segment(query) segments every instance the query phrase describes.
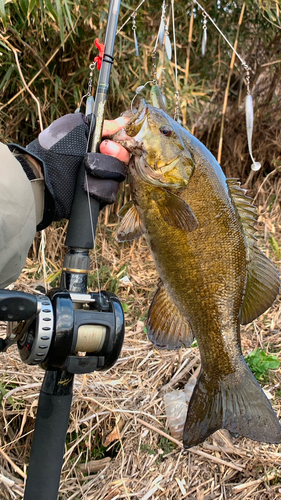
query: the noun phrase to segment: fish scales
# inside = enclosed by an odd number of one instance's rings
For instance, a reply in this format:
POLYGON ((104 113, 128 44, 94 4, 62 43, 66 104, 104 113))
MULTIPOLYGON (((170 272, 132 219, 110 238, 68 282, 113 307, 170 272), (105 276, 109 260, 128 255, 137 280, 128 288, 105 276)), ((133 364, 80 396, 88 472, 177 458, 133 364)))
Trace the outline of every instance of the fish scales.
MULTIPOLYGON (((237 320, 232 319, 238 317, 242 298, 242 294, 237 293, 237 288, 243 291, 246 278, 245 255, 242 232, 237 223, 237 219, 226 195, 223 203, 219 204, 220 208, 231 208, 223 210, 223 215, 218 222, 222 227, 221 235, 218 240, 216 226, 211 225, 204 202, 210 195, 208 187, 201 177, 198 197, 201 201, 197 208, 191 203, 193 186, 197 181, 195 174, 183 196, 194 209, 200 230, 196 231, 196 235, 168 225, 161 217, 152 196, 153 187, 135 180, 132 174, 130 181, 131 191, 145 226, 147 242, 151 249, 158 272, 166 286, 168 293, 184 316, 186 315, 200 347, 202 365, 207 364, 214 371, 222 371, 228 373, 234 372, 235 355, 241 355, 237 340, 234 335, 237 330, 237 320), (219 359, 212 354, 219 349, 221 354, 219 359), (209 332, 208 345, 204 342, 206 332, 209 332), (161 253, 153 250, 158 248, 162 248, 161 253), (187 260, 188 266, 182 264, 187 260), (224 336, 220 335, 223 329, 224 336), (241 254, 238 250, 242 247, 241 254)), ((211 204, 211 218, 213 210, 214 216, 218 211, 218 200, 211 204)))
POLYGON ((130 186, 133 203, 122 212, 124 216, 119 233, 119 241, 130 240, 144 233, 160 277, 161 281, 148 313, 148 335, 158 348, 178 348, 182 345, 190 345, 194 335, 198 342, 201 359, 201 371, 190 402, 184 432, 184 446, 189 447, 200 443, 217 429, 226 428, 233 432, 256 440, 268 442, 281 442, 281 426, 268 400, 244 361, 241 350, 240 333, 240 322, 247 323, 266 310, 274 300, 279 290, 279 277, 273 265, 256 246, 252 226, 255 216, 253 207, 236 180, 227 180, 213 155, 192 135, 166 114, 161 100, 158 109, 143 102, 124 130, 115 136, 132 154, 128 169, 130 186))

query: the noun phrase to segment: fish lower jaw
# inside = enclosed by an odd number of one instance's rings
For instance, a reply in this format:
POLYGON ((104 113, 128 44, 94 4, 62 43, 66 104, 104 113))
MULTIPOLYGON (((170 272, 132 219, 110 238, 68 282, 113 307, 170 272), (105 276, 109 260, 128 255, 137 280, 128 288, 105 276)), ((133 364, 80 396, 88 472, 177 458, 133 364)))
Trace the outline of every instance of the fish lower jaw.
POLYGON ((113 136, 113 140, 124 147, 129 151, 133 153, 135 149, 137 149, 143 148, 143 143, 139 141, 136 140, 134 136, 129 136, 124 128, 120 130, 113 136))

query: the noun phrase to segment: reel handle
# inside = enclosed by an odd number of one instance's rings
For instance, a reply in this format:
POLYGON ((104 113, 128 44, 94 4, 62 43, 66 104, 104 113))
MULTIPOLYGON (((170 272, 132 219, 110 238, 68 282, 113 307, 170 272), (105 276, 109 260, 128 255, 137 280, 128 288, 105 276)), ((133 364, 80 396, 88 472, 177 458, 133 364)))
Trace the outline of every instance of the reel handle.
POLYGON ((24 320, 28 320, 37 314, 40 310, 40 306, 35 296, 28 293, 9 290, 0 290, 0 321, 12 321, 16 322, 24 320))

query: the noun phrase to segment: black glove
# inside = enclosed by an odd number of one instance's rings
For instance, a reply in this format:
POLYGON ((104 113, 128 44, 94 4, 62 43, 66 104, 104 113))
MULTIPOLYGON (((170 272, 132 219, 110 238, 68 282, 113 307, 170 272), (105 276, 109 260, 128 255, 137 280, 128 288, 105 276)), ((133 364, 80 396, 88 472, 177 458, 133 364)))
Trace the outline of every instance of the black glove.
POLYGON ((125 165, 116 158, 110 156, 97 153, 88 153, 84 158, 84 164, 87 174, 87 180, 84 181, 84 188, 86 192, 89 188, 89 194, 99 200, 102 208, 107 204, 111 204, 115 202, 119 187, 119 183, 124 181, 126 177, 126 172, 125 165))
MULTIPOLYGON (((26 149, 11 144, 10 149, 15 148, 21 153, 26 152, 38 160, 42 167, 46 184, 45 197, 45 207, 43 220, 36 229, 41 230, 55 220, 59 220, 63 218, 69 218, 75 190, 76 179, 80 164, 84 159, 89 173, 92 174, 91 165, 95 164, 94 153, 86 153, 91 117, 86 117, 80 113, 66 115, 54 121, 49 127, 39 134, 38 138, 29 144, 26 149)), ((125 179, 125 165, 115 158, 98 154, 99 157, 104 157, 106 165, 103 174, 103 159, 98 161, 99 168, 97 172, 93 172, 95 179, 90 178, 89 187, 90 194, 94 196, 105 205, 115 201, 120 182, 125 179), (114 166, 109 167, 111 161, 114 166)), ((26 171, 27 176, 31 179, 31 175, 26 171)))

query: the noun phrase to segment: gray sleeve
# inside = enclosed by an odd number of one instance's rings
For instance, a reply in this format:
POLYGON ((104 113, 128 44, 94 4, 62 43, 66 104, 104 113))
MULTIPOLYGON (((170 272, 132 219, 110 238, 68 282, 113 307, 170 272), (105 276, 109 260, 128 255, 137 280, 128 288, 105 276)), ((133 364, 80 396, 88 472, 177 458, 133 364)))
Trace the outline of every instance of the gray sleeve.
POLYGON ((4 287, 16 280, 20 274, 25 262, 30 247, 36 232, 36 207, 34 193, 31 184, 19 163, 5 144, 0 143, 0 246, 0 288, 4 287))

